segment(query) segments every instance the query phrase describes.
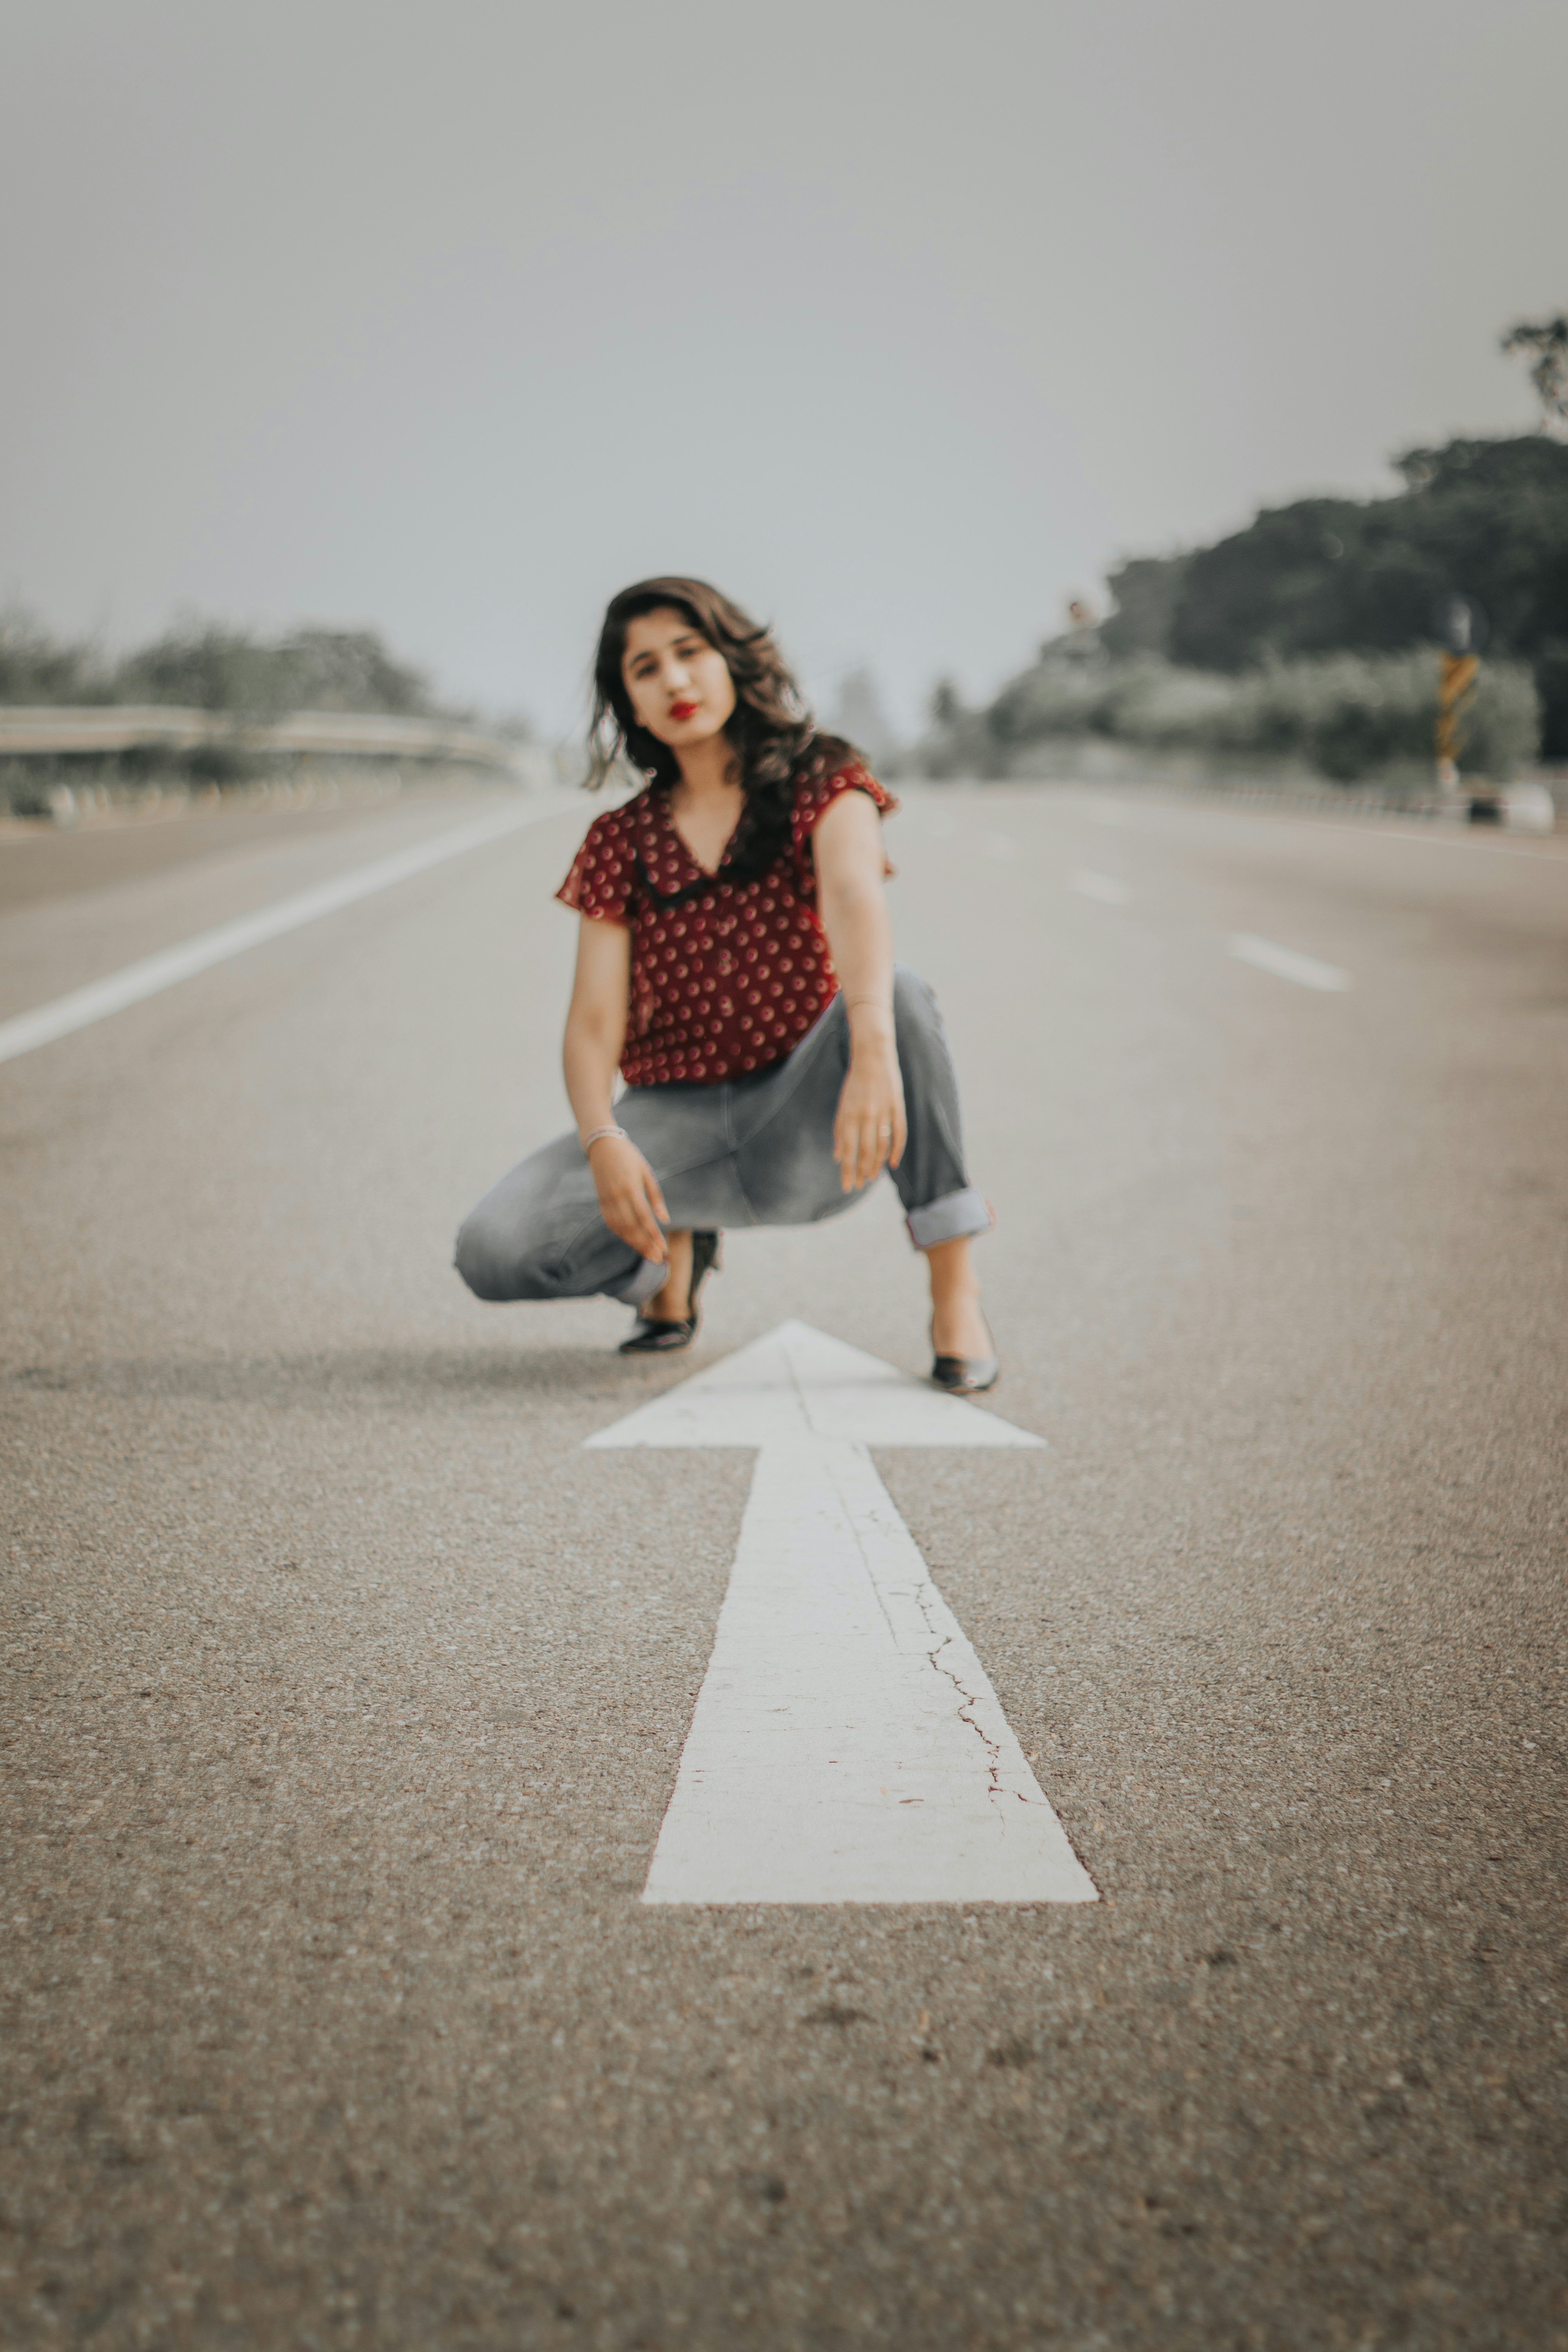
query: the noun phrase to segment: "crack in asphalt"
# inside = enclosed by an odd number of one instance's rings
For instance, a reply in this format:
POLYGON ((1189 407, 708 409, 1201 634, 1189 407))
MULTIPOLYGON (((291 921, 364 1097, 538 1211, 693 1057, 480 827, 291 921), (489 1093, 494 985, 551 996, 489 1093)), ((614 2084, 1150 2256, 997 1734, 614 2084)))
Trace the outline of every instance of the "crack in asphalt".
MULTIPOLYGON (((825 1461, 844 1512, 844 1517, 864 1567, 870 1588, 896 1645, 898 1633, 889 1604, 892 1590, 899 1589, 915 1602, 933 1644, 923 1653, 933 1673, 950 1682, 959 1700, 958 1717, 974 1734, 985 1750, 989 1800, 1005 1797, 1000 1772, 1001 1744, 988 1736, 971 1710, 979 1704, 979 1694, 967 1689, 952 1667, 942 1664, 942 1652, 952 1644, 953 1635, 940 1633, 932 1620, 931 1603, 941 1599, 929 1574, 912 1588, 891 1588, 885 1592, 868 1551, 858 1516, 839 1478, 832 1453, 825 1448, 825 1461)), ((855 1450, 870 1465, 869 1448, 857 1444, 855 1450)), ((1021 1790, 1014 1792, 1021 1803, 1030 1801, 1021 1790)), ((997 1816, 1005 1829, 1005 1813, 997 1816)), ((800 1389, 792 1361, 790 1369, 800 1389)))
POLYGON ((934 1593, 934 1586, 928 1582, 918 1590, 914 1597, 936 1645, 925 1654, 933 1671, 951 1682, 962 1703, 958 1710, 959 1718, 973 1731, 987 1751, 988 1795, 994 1799, 1005 1795, 1000 1778, 1000 1744, 989 1737, 970 1711, 978 1704, 978 1694, 967 1690, 951 1666, 941 1664, 941 1652, 952 1644, 952 1635, 938 1636, 931 1619, 927 1595, 934 1593))

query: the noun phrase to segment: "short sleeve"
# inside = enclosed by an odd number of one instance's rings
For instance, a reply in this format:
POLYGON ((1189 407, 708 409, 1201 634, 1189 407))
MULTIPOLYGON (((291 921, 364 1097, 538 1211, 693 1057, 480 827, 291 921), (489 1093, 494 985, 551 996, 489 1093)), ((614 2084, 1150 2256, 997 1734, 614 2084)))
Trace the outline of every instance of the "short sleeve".
POLYGON ((563 885, 555 895, 561 902, 585 916, 629 927, 632 919, 628 910, 635 877, 635 852, 620 809, 598 816, 591 826, 563 885))
POLYGON ((794 814, 793 845, 797 885, 805 898, 816 898, 816 877, 810 845, 812 835, 826 811, 846 792, 861 791, 868 794, 882 815, 896 813, 900 803, 862 762, 851 759, 828 774, 803 782, 797 789, 794 814))

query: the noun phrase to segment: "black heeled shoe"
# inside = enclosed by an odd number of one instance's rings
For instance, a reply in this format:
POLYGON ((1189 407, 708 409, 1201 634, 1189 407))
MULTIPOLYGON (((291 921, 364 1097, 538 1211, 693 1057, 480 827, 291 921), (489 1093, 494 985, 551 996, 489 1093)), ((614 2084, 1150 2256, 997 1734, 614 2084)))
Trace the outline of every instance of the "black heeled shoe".
POLYGON ((689 1312, 686 1318, 675 1319, 653 1318, 639 1313, 630 1335, 618 1348, 621 1355, 675 1351, 689 1346, 696 1335, 700 1324, 699 1291, 709 1272, 720 1270, 721 1234, 710 1231, 692 1232, 692 1263, 689 1291, 689 1312))
POLYGON ((974 1394, 985 1391, 994 1386, 999 1377, 999 1360, 994 1353, 973 1359, 934 1353, 931 1382, 940 1390, 957 1394, 974 1394))

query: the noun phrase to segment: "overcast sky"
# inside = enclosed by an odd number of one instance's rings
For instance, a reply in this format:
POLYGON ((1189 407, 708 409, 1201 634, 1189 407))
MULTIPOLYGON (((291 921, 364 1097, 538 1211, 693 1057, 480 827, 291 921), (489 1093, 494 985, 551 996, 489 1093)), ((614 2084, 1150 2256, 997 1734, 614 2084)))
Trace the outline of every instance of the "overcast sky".
POLYGON ((252 625, 372 621, 453 693, 564 730, 580 716, 591 640, 606 595, 654 569, 700 572, 772 619, 817 695, 867 662, 905 722, 943 671, 977 695, 1015 669, 1116 558, 1210 537, 1302 490, 1386 488, 1390 452, 1453 433, 1529 429, 1536 413, 1522 369, 1496 348, 1508 323, 1568 305, 1562 119, 1568 53, 1564 0, 9 0, 0 95, 5 419, 0 439, 0 588, 55 625, 128 642, 191 609, 252 625))

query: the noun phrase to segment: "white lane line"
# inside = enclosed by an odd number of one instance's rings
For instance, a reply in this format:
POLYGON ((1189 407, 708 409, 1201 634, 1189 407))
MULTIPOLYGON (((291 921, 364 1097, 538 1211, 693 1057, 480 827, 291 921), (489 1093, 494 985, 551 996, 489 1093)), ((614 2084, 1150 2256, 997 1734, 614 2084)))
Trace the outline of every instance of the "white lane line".
POLYGON ((1090 869, 1075 869, 1069 876, 1069 887, 1078 894, 1091 900, 1109 906, 1122 906, 1130 903, 1132 894, 1125 884, 1115 878, 1090 869))
POLYGON ((512 805, 208 930, 0 1024, 0 1063, 8 1061, 137 1003, 247 950, 328 915, 528 824, 561 812, 569 803, 564 798, 548 805, 512 805))
POLYGON ((870 1458, 869 1445, 1038 1446, 1040 1441, 798 1322, 790 1322, 588 1440, 590 1447, 752 1446, 759 1453, 731 1582, 642 1899, 650 1904, 1094 1902, 1097 1893, 1033 1774, 976 1655, 946 1605, 870 1458))
POLYGON ((1230 938, 1228 951, 1232 957, 1303 987, 1323 992, 1343 992, 1351 986, 1350 975, 1342 970, 1255 935, 1240 933, 1230 938))

